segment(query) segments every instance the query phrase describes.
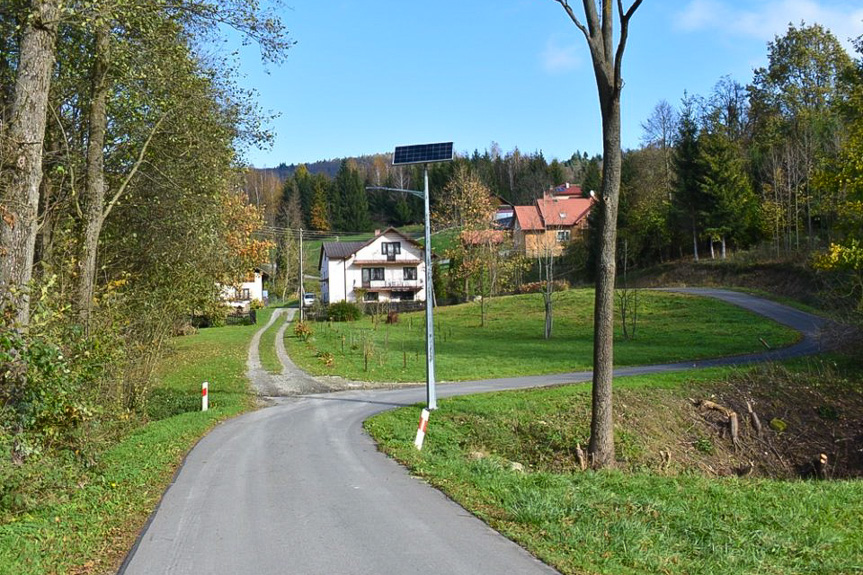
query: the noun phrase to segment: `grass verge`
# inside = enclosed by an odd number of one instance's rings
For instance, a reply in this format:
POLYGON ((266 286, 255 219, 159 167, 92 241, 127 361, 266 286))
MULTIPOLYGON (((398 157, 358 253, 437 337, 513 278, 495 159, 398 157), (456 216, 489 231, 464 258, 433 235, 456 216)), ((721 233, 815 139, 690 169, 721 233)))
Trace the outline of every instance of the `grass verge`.
MULTIPOLYGON (((684 400, 687 394, 708 389, 713 382, 736 377, 742 370, 723 369, 618 379, 616 441, 620 470, 596 472, 573 471, 575 445, 588 437, 589 386, 571 386, 540 390, 488 394, 444 400, 432 416, 423 452, 412 446, 419 406, 388 412, 367 420, 366 426, 381 448, 491 525, 563 573, 643 574, 654 573, 681 574, 743 573, 762 574, 820 573, 829 574, 860 573, 863 565, 863 481, 811 481, 709 476, 695 468, 662 468, 656 449, 673 449, 676 462, 684 459, 666 431, 668 395, 684 400), (526 470, 520 472, 512 462, 520 462, 526 470)), ((701 443, 692 442, 689 449, 704 461, 709 461, 701 443)), ((860 395, 859 379, 853 390, 860 395)))
POLYGON ((111 446, 83 457, 47 457, 27 463, 26 473, 53 486, 51 491, 29 506, 26 513, 6 518, 0 526, 0 575, 31 575, 50 573, 71 573, 75 574, 115 572, 187 452, 206 432, 220 421, 251 409, 254 402, 245 374, 248 343, 259 325, 202 329, 198 334, 177 339, 172 351, 163 362, 149 408, 151 423, 139 427, 111 446), (210 409, 205 413, 200 412, 201 381, 209 381, 210 409))
MULTIPOLYGON (((440 307, 435 310, 436 356, 437 375, 441 382, 589 370, 592 362, 592 324, 593 290, 576 289, 558 293, 554 302, 554 332, 551 340, 543 339, 544 309, 541 295, 535 294, 495 298, 490 304, 485 326, 481 327, 479 303, 440 307)), ((778 348, 797 339, 796 332, 738 307, 708 298, 642 290, 639 296, 639 319, 635 338, 626 341, 619 333, 615 339, 615 363, 620 366, 680 361, 763 351, 759 337, 778 348)), ((314 336, 306 343, 290 335, 284 339, 292 360, 305 370, 317 375, 336 375, 355 380, 404 382, 421 381, 425 378, 424 340, 425 321, 423 312, 401 315, 397 324, 387 324, 380 318, 364 318, 357 323, 313 323, 314 336)))
MULTIPOLYGON (((275 349, 276 335, 279 329, 284 322, 286 317, 283 314, 282 318, 274 322, 262 335, 260 339, 259 350, 259 355, 262 367, 270 373, 281 374, 282 366, 279 360, 275 349)), ((259 310, 259 324, 264 326, 268 322, 271 316, 275 312, 275 308, 268 308, 264 310, 259 310)))

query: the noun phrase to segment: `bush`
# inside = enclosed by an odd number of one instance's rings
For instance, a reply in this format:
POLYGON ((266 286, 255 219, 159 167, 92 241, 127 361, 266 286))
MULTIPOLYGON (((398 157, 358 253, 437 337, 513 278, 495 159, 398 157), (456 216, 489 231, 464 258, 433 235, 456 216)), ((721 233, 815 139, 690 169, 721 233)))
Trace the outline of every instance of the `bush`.
POLYGON ((46 308, 41 300, 34 302, 31 330, 23 331, 7 320, 0 321, 0 396, 0 435, 4 435, 11 441, 13 461, 20 461, 49 447, 61 448, 76 448, 81 443, 81 427, 92 419, 97 410, 93 390, 95 383, 106 370, 102 364, 112 357, 98 348, 101 342, 89 339, 60 312, 46 308), (67 332, 54 331, 56 325, 61 325, 67 332))
POLYGON ((342 322, 347 321, 355 321, 359 319, 362 313, 359 307, 353 303, 345 301, 340 301, 330 305, 328 309, 328 319, 332 321, 338 321, 342 322))
POLYGON ((306 342, 312 337, 314 333, 311 327, 305 322, 297 322, 294 326, 294 333, 296 337, 305 342, 306 342))
MULTIPOLYGON (((543 281, 525 283, 519 286, 517 290, 517 294, 538 293, 544 293, 547 284, 543 281)), ((567 280, 553 280, 553 291, 555 292, 568 290, 571 286, 567 280)))

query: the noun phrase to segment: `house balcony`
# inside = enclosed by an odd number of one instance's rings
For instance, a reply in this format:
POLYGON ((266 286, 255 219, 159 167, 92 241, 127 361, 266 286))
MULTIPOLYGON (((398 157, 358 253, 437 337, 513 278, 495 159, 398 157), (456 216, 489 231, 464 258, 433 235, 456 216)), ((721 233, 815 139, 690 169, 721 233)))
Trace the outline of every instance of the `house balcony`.
POLYGON ((405 280, 401 281, 380 281, 362 282, 361 288, 363 289, 377 291, 419 291, 424 288, 422 282, 418 280, 405 280))
POLYGON ((352 265, 357 266, 375 266, 379 267, 390 266, 417 266, 424 262, 423 260, 412 258, 407 258, 403 259, 383 259, 361 260, 357 259, 352 262, 352 265))

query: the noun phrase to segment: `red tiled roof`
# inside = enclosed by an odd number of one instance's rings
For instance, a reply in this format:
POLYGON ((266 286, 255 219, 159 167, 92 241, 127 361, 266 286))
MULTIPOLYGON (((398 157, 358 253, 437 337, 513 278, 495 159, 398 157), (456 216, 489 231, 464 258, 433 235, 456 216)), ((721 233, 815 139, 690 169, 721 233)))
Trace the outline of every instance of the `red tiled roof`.
POLYGON ((583 195, 582 188, 577 185, 563 184, 553 188, 552 192, 554 196, 563 197, 563 196, 572 197, 576 197, 581 198, 583 195))
POLYGON ((557 197, 545 197, 536 201, 537 207, 545 226, 556 226, 571 227, 587 216, 593 202, 591 198, 557 197))
POLYGON ((520 229, 527 231, 538 230, 543 230, 545 226, 542 221, 540 214, 536 206, 533 205, 529 206, 514 206, 516 220, 520 229))

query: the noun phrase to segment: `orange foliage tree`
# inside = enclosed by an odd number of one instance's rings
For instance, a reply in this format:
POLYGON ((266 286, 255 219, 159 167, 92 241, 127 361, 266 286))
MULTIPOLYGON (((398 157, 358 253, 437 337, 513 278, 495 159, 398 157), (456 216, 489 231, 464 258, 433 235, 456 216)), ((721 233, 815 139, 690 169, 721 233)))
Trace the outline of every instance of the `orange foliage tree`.
POLYGON ((227 263, 226 270, 230 282, 241 281, 257 267, 269 261, 270 250, 274 247, 274 243, 267 239, 260 239, 261 230, 264 223, 264 216, 261 209, 248 203, 248 196, 244 193, 227 193, 222 195, 222 212, 221 216, 225 242, 227 263))

